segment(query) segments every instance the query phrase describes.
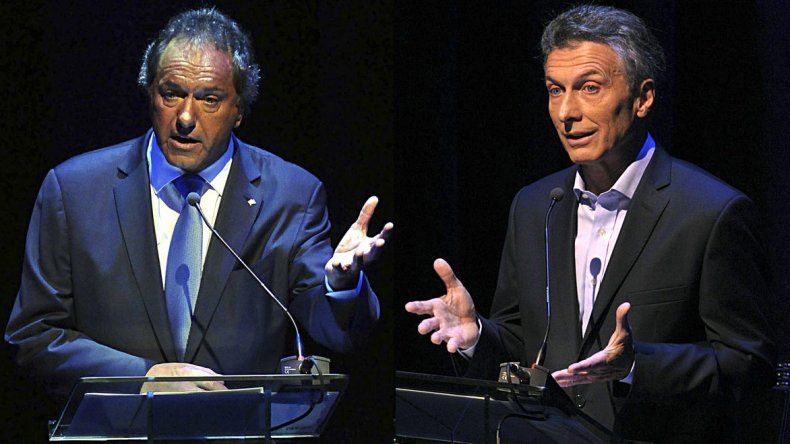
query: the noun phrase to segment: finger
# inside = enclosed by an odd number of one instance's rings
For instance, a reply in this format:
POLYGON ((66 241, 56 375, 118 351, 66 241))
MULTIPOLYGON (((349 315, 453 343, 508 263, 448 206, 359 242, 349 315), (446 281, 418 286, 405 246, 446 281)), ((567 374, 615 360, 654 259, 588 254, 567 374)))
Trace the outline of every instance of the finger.
POLYGON ((571 374, 584 371, 588 371, 606 363, 605 353, 601 351, 584 360, 570 365, 567 370, 571 374))
POLYGON ((196 387, 202 390, 212 391, 219 390, 227 390, 224 384, 224 381, 195 381, 194 384, 196 387))
POLYGON ((434 264, 434 269, 446 286, 448 290, 452 288, 462 286, 461 282, 455 275, 449 264, 443 259, 440 258, 435 260, 434 264))
POLYGON ((182 363, 175 368, 173 375, 176 376, 214 376, 219 375, 215 372, 209 368, 191 364, 182 363))
POLYGON ((433 300, 427 301, 416 301, 408 302, 405 306, 406 311, 416 314, 425 315, 433 315, 434 311, 434 306, 432 302, 433 300))
POLYGON ((441 344, 444 339, 444 335, 441 331, 437 331, 432 334, 430 338, 431 342, 437 345, 441 344))
POLYGON ((569 373, 567 369, 562 369, 552 373, 552 376, 560 387, 568 387, 573 386, 574 376, 569 373))
POLYGON ((631 329, 628 320, 628 314, 630 310, 630 303, 626 302, 618 306, 616 313, 616 325, 615 334, 617 331, 630 333, 631 329))
POLYGON ((376 196, 372 196, 367 199, 361 210, 357 220, 354 224, 360 229, 364 232, 366 232, 368 224, 371 218, 378 203, 378 199, 376 196))
POLYGON ((564 370, 559 370, 552 373, 552 376, 560 387, 570 387, 576 385, 585 384, 589 384, 591 381, 586 375, 572 374, 566 369, 562 369, 564 370))
POLYGON ((381 231, 374 237, 378 238, 383 239, 385 240, 388 239, 391 234, 394 227, 394 223, 388 222, 389 223, 385 224, 381 231))
POLYGON ((454 337, 452 337, 448 339, 447 344, 447 351, 450 353, 455 353, 457 352, 459 348, 459 344, 458 340, 454 337))
POLYGON ((364 246, 363 248, 359 248, 355 251, 352 264, 349 268, 351 272, 355 273, 363 269, 364 263, 365 254, 366 252, 364 246))
POLYGON ((423 320, 418 326, 418 332, 423 335, 436 330, 440 328, 440 321, 436 317, 432 317, 423 320))

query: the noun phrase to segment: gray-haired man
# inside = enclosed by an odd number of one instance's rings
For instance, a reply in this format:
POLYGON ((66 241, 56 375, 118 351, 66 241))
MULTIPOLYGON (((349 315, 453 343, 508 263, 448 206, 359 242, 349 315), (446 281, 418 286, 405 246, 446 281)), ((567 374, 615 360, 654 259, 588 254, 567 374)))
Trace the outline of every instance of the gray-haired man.
POLYGON ((731 437, 738 417, 727 413, 771 381, 773 349, 759 299, 767 292, 763 254, 756 233, 754 204, 741 193, 694 166, 669 156, 650 136, 646 120, 658 94, 656 82, 664 63, 663 51, 642 20, 628 12, 609 7, 579 6, 560 14, 543 30, 542 45, 549 114, 564 148, 576 166, 546 177, 520 190, 513 202, 490 319, 477 316, 471 297, 445 261, 438 259, 433 266, 448 288, 441 298, 407 303, 407 311, 430 316, 417 327, 421 334, 431 334, 431 341, 470 358, 469 376, 495 377, 500 362, 516 360, 529 364, 536 360, 546 329, 546 263, 544 253, 544 220, 553 188, 563 188, 566 197, 557 203, 550 220, 551 324, 544 364, 582 410, 624 437, 643 440, 696 440, 731 437))

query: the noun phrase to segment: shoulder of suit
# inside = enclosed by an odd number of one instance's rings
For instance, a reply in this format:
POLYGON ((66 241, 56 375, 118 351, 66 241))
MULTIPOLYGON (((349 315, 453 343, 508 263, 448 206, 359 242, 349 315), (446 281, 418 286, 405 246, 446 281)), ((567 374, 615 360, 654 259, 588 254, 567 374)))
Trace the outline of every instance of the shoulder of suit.
POLYGON ((83 180, 89 177, 110 173, 114 173, 120 163, 129 158, 130 155, 141 155, 138 151, 146 136, 144 135, 114 145, 86 152, 68 159, 55 167, 54 169, 59 178, 72 177, 79 177, 83 180))
POLYGON ((700 167, 672 156, 671 184, 673 197, 699 205, 710 205, 718 207, 726 204, 736 198, 748 198, 744 193, 700 167))
POLYGON ((66 160, 55 168, 55 172, 67 174, 76 172, 81 173, 94 171, 104 168, 117 168, 119 162, 127 158, 131 154, 135 154, 146 135, 143 135, 117 144, 80 154, 66 160))
POLYGON ((520 189, 514 198, 513 205, 517 206, 524 205, 531 205, 537 202, 544 202, 548 205, 550 201, 550 192, 555 188, 559 188, 563 189, 565 198, 570 197, 573 192, 572 187, 576 166, 573 166, 559 171, 548 176, 546 176, 520 189))
POLYGON ((275 154, 266 150, 243 142, 237 139, 239 143, 237 146, 239 150, 244 150, 247 157, 260 171, 263 179, 287 179, 290 187, 300 184, 313 188, 320 183, 320 180, 314 175, 302 167, 286 160, 275 154))

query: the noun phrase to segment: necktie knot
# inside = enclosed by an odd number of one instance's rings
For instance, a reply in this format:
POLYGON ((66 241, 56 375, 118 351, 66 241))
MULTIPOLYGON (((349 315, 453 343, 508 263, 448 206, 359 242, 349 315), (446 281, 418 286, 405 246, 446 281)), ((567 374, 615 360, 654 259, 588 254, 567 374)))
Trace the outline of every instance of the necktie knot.
POLYGON ((195 192, 202 195, 206 181, 201 176, 194 174, 184 174, 173 181, 174 186, 180 193, 182 198, 186 198, 189 193, 195 192))

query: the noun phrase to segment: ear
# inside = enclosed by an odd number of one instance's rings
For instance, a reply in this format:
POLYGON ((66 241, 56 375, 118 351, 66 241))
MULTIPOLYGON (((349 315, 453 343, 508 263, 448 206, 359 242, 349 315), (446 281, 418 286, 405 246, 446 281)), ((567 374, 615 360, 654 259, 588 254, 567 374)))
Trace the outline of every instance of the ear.
POLYGON ((238 128, 240 125, 242 121, 243 117, 243 108, 244 110, 243 104, 241 99, 242 98, 237 96, 237 101, 236 99, 235 105, 237 109, 237 113, 238 113, 234 122, 234 128, 238 128))
POLYGON ((655 93, 655 81, 652 79, 646 79, 642 81, 639 89, 639 93, 634 103, 636 115, 640 118, 644 118, 647 116, 654 101, 655 93))

